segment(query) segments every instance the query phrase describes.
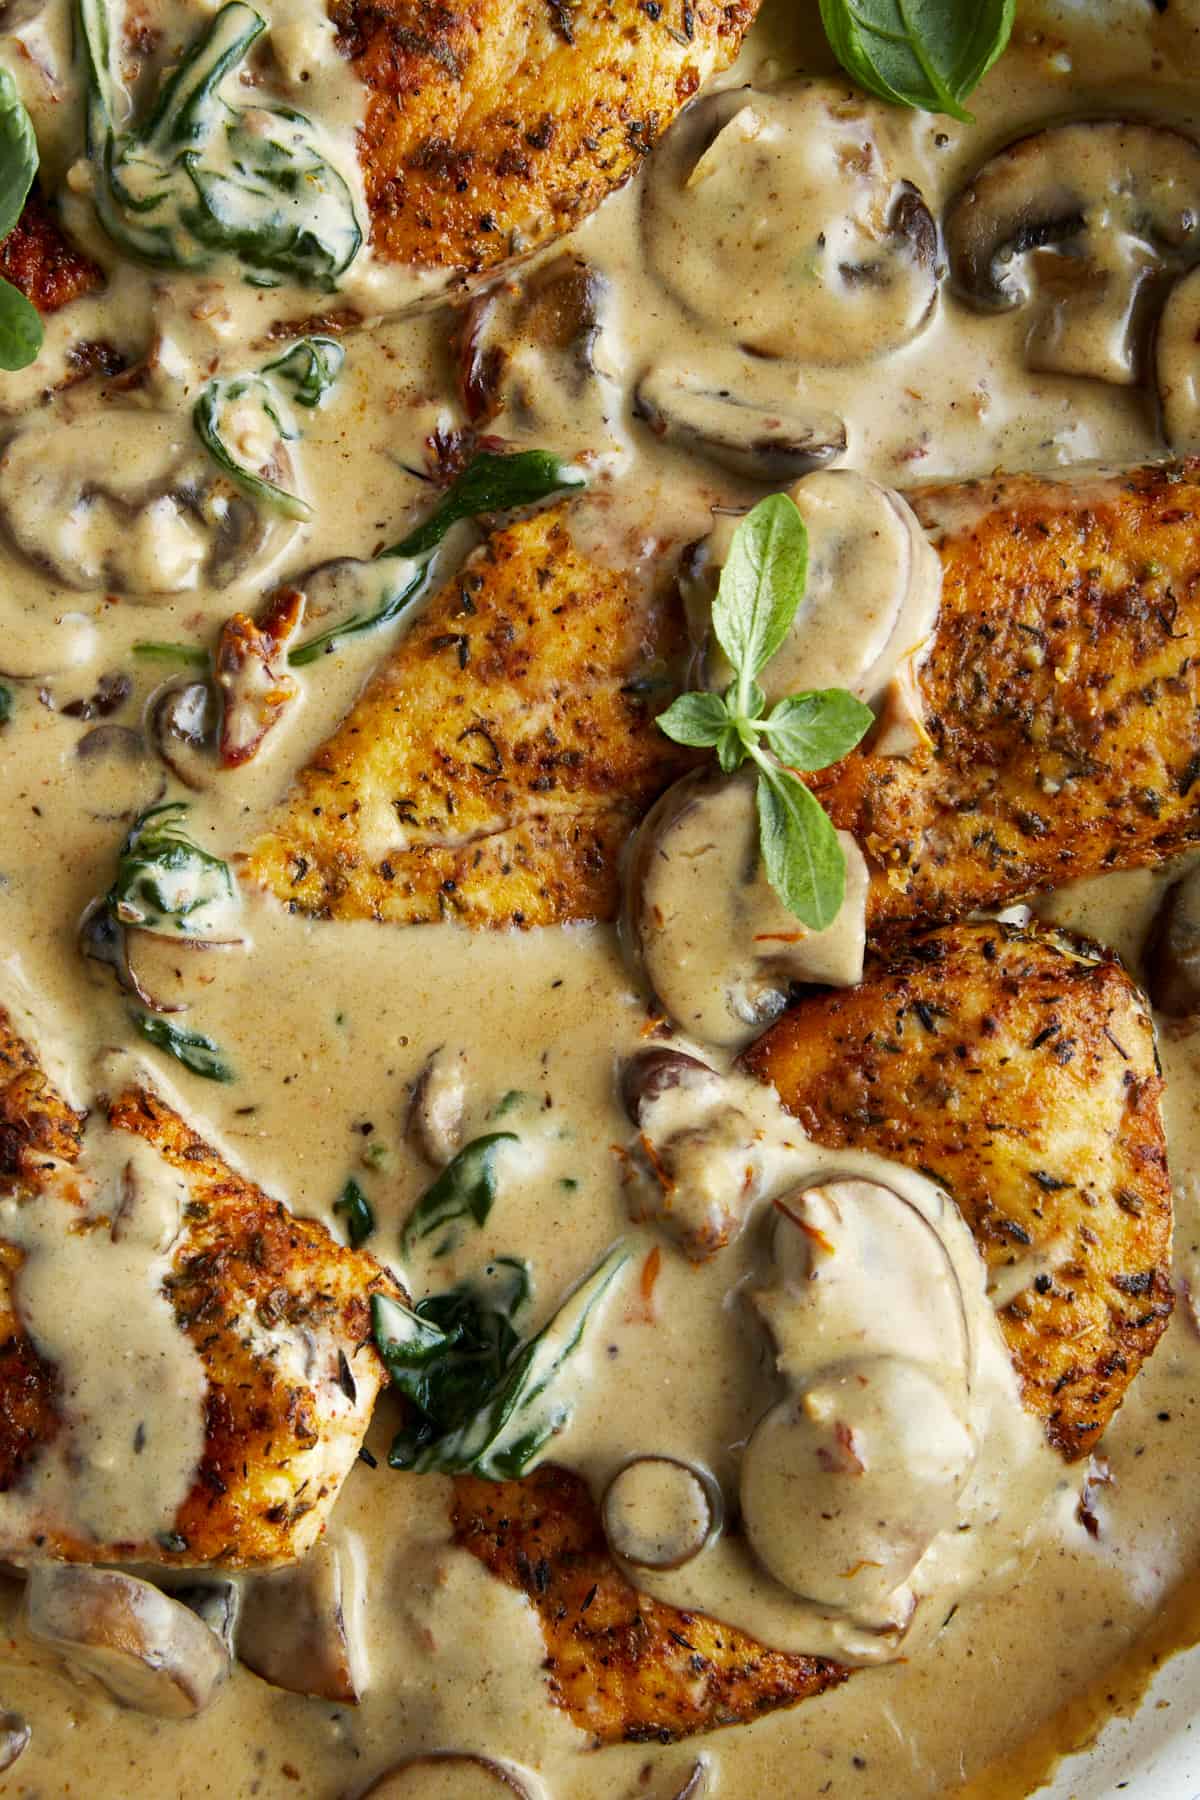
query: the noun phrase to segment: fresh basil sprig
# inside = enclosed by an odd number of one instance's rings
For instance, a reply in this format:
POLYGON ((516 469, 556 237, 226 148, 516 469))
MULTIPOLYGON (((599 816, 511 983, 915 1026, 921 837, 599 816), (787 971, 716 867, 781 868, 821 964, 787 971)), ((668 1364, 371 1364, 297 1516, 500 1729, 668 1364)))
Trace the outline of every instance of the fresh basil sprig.
POLYGON ((236 1077, 216 1042, 207 1036, 182 1030, 167 1019, 148 1012, 130 1012, 130 1019, 140 1034, 156 1047, 165 1052, 198 1077, 222 1083, 231 1083, 236 1077))
POLYGON ((88 83, 88 150, 95 174, 95 204, 101 225, 118 248, 151 265, 190 270, 207 268, 217 255, 236 258, 252 285, 274 286, 285 278, 330 291, 361 248, 362 236, 349 187, 322 152, 320 131, 304 115, 278 105, 231 105, 221 90, 267 27, 261 15, 240 0, 226 4, 169 76, 143 123, 121 131, 116 126, 128 103, 120 77, 111 0, 78 0, 78 24, 88 83))
POLYGON ((1002 53, 1012 32, 1016 0, 820 0, 821 17, 831 46, 843 68, 865 89, 889 102, 949 116, 964 123, 972 121, 962 104, 1002 53))
POLYGON ((513 1132, 493 1132, 474 1139, 455 1156, 417 1202, 405 1225, 402 1236, 402 1248, 407 1252, 416 1243, 443 1227, 468 1218, 481 1228, 490 1214, 496 1195, 496 1156, 501 1144, 518 1142, 513 1132))
MULTIPOLYGON (((14 79, 7 69, 0 68, 0 242, 9 236, 18 222, 39 164, 38 147, 29 114, 21 102, 14 79)), ((33 363, 43 345, 43 326, 37 310, 19 290, 0 276, 0 370, 17 371, 33 363)))
POLYGON ((230 416, 235 408, 240 412, 243 433, 253 417, 265 437, 289 443, 301 435, 282 385, 290 387, 297 403, 309 409, 319 406, 336 381, 344 360, 344 349, 332 339, 319 337, 298 340, 281 356, 255 372, 211 379, 202 390, 193 409, 193 425, 203 446, 216 465, 250 497, 296 520, 311 517, 311 506, 252 467, 230 445, 230 416))
POLYGON ((196 844, 187 834, 183 822, 188 809, 185 802, 164 802, 143 812, 131 826, 120 851, 116 875, 106 897, 107 908, 120 926, 195 937, 211 937, 225 928, 220 916, 237 904, 237 890, 227 863, 196 844))
POLYGON ((567 1297, 541 1331, 522 1343, 512 1322, 528 1296, 528 1278, 522 1265, 503 1258, 487 1272, 486 1285, 468 1284, 410 1309, 384 1296, 372 1296, 373 1339, 395 1385, 415 1409, 417 1417, 396 1436, 389 1454, 390 1466, 415 1472, 471 1472, 491 1480, 516 1479, 530 1470, 573 1416, 573 1402, 559 1381, 565 1365, 579 1348, 592 1317, 628 1259, 629 1252, 619 1243, 567 1297))
POLYGON ((351 1247, 357 1249, 373 1234, 376 1224, 374 1211, 355 1178, 349 1177, 346 1182, 340 1196, 333 1206, 333 1212, 345 1217, 348 1237, 351 1247))
POLYGON ((291 666, 302 666, 337 648, 344 639, 370 631, 393 621, 422 592, 427 580, 432 556, 455 523, 484 513, 506 511, 536 504, 558 492, 584 486, 584 476, 549 452, 532 450, 508 454, 479 452, 452 484, 428 518, 398 543, 379 554, 376 563, 400 558, 419 565, 386 591, 380 605, 367 613, 356 613, 305 642, 288 655, 291 666))
POLYGON ((757 804, 763 860, 769 883, 788 909, 811 930, 823 930, 834 921, 844 898, 845 858, 832 823, 795 770, 810 772, 828 766, 850 752, 873 723, 873 712, 844 689, 828 689, 785 697, 764 717, 766 698, 755 679, 786 637, 804 592, 807 574, 807 534, 802 515, 788 495, 773 495, 756 505, 734 532, 712 609, 713 632, 736 675, 724 695, 698 691, 680 696, 656 721, 674 742, 715 750, 723 773, 732 774, 749 758, 758 769, 757 804))

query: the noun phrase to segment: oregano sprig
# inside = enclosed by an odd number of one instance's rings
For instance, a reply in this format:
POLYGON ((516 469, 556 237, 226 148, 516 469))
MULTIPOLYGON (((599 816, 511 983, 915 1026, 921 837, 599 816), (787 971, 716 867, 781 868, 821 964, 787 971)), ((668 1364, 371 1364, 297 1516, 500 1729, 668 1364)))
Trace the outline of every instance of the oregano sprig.
POLYGON ((766 697, 756 678, 786 638, 805 590, 807 574, 807 533, 800 511, 787 495, 773 495, 758 503, 735 530, 712 608, 712 632, 735 672, 726 693, 694 692, 683 694, 656 721, 676 743, 715 750, 722 772, 732 774, 749 759, 758 769, 757 806, 763 862, 770 885, 789 910, 810 930, 823 930, 835 920, 845 893, 845 857, 830 819, 795 771, 812 772, 838 761, 856 746, 874 721, 871 710, 843 688, 812 691, 784 697, 767 714, 766 697))

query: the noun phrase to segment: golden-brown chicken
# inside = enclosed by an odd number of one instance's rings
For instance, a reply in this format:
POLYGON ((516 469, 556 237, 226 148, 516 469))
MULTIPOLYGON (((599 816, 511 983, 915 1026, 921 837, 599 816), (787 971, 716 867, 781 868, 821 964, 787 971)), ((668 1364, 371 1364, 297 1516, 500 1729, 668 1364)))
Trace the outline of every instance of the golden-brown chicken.
POLYGON ((545 1665, 553 1699, 598 1743, 661 1741, 742 1722, 821 1692, 845 1680, 849 1671, 823 1659, 768 1650, 738 1630, 705 1616, 676 1609, 633 1589, 612 1562, 598 1513, 584 1480, 562 1469, 547 1465, 520 1482, 491 1482, 468 1476, 455 1478, 456 1539, 506 1583, 524 1593, 540 1619, 547 1652, 545 1665))
POLYGON ((710 76, 733 60, 760 0, 518 0, 466 0, 452 8, 416 0, 329 0, 341 47, 370 91, 361 150, 376 253, 387 260, 435 271, 478 273, 535 248, 579 222, 630 175, 682 107, 710 76))
POLYGON ((869 969, 861 987, 805 998, 744 1055, 750 1072, 771 1083, 810 1136, 823 1146, 865 1149, 930 1174, 953 1197, 973 1232, 995 1285, 999 1322, 1023 1385, 1024 1403, 1044 1419, 1049 1438, 1071 1460, 1090 1451, 1166 1327, 1173 1305, 1170 1271, 1172 1208, 1152 1020, 1141 994, 1113 956, 1061 935, 983 922, 942 928, 869 969))
POLYGON ((671 699, 684 634, 669 593, 637 576, 603 567, 573 543, 564 506, 500 530, 421 614, 340 728, 300 774, 273 823, 246 860, 247 871, 293 908, 322 917, 371 918, 406 924, 453 916, 470 925, 539 925, 615 915, 620 847, 652 800, 689 762, 655 727, 653 717, 671 699))
MULTIPOLYGON (((193 1486, 175 1515, 172 1531, 144 1542, 95 1543, 48 1518, 32 1520, 28 1539, 0 1542, 0 1555, 16 1562, 35 1554, 73 1560, 243 1567, 284 1562, 302 1554, 318 1537, 362 1440, 384 1372, 371 1343, 369 1297, 374 1290, 395 1291, 395 1283, 370 1255, 338 1246, 321 1224, 299 1218, 236 1173, 155 1094, 135 1085, 106 1101, 109 1130, 142 1138, 181 1176, 188 1197, 164 1290, 205 1371, 204 1448, 193 1486)), ((48 1204, 46 1190, 79 1160, 84 1122, 57 1094, 0 1010, 0 1174, 25 1205, 48 1204)), ((0 1246, 0 1493, 21 1485, 61 1430, 57 1373, 28 1337, 15 1308, 22 1252, 0 1246)))
POLYGON ((1121 478, 999 479, 913 495, 913 504, 938 545, 945 574, 935 644, 919 678, 931 743, 906 759, 857 752, 812 782, 838 827, 854 832, 872 867, 868 920, 874 936, 958 916, 1109 869, 1151 864, 1200 841, 1200 463, 1138 469, 1121 478))

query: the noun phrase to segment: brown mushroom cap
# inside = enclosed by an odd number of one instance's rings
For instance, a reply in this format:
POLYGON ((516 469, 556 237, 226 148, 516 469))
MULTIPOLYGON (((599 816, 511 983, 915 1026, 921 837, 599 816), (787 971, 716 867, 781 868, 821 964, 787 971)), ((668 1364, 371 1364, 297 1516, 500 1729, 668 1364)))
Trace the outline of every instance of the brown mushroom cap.
POLYGON ((356 1628, 357 1570, 348 1545, 324 1539, 303 1561, 289 1568, 252 1578, 244 1586, 237 1644, 239 1660, 268 1683, 283 1690, 347 1704, 358 1704, 364 1681, 356 1628))
POLYGON ((947 208, 943 227, 953 283, 960 296, 979 309, 1002 311, 1025 305, 1041 290, 1027 345, 1027 362, 1034 368, 1131 384, 1139 378, 1139 335, 1145 306, 1161 279, 1200 260, 1200 144, 1175 126, 1101 118, 1057 125, 1018 139, 990 159, 947 208))
POLYGON ((667 1456, 639 1456, 628 1463, 611 1479, 601 1504, 606 1537, 614 1554, 635 1567, 656 1570, 675 1570, 702 1552, 718 1523, 708 1482, 688 1464, 667 1456))
POLYGON ((1155 375, 1163 435, 1170 448, 1180 454, 1200 453, 1200 267, 1179 279, 1170 291, 1158 323, 1155 340, 1155 375))
POLYGON ((55 1650, 69 1663, 96 1676, 122 1705, 161 1717, 186 1718, 210 1705, 230 1673, 230 1656, 219 1638, 193 1611, 148 1582, 120 1571, 83 1566, 39 1564, 31 1569, 26 1596, 26 1623, 31 1636, 55 1650))
POLYGON ((751 481, 769 482, 789 480, 832 463, 847 450, 847 434, 844 422, 833 412, 790 405, 758 405, 750 397, 699 382, 681 371, 652 368, 636 384, 634 409, 659 439, 695 453, 751 481))
POLYGON ((1183 1018, 1200 1014, 1200 866, 1168 889, 1153 922, 1145 953, 1147 987, 1153 1006, 1170 1017, 1183 1018))
POLYGON ((487 1758, 465 1753, 437 1752, 410 1759, 382 1775, 365 1794, 362 1800, 515 1800, 532 1800, 528 1788, 510 1770, 487 1758))

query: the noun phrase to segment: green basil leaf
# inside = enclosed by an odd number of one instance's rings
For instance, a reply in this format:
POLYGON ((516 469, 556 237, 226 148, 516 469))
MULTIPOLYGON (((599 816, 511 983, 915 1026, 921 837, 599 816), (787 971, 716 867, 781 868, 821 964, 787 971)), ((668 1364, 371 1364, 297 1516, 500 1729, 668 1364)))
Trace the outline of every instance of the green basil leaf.
POLYGON ((508 454, 479 452, 450 487, 428 519, 397 544, 380 554, 418 559, 429 555, 441 542, 455 523, 487 513, 511 510, 535 504, 557 492, 584 487, 585 478, 550 452, 532 450, 508 454))
POLYGON ((228 378, 214 378, 206 384, 193 408, 193 423, 199 439, 214 463, 253 499, 271 507, 290 518, 303 521, 311 517, 312 506, 240 460, 222 436, 226 408, 249 401, 275 435, 277 441, 292 441, 298 434, 273 387, 259 375, 245 375, 228 378))
POLYGON ((39 152, 30 116, 20 99, 15 80, 7 69, 0 67, 0 239, 7 238, 18 222, 39 164, 39 152))
POLYGON ((717 694, 705 692, 690 692, 679 696, 656 720, 659 729, 675 742, 692 747, 715 747, 729 725, 729 713, 724 699, 717 694))
POLYGON ((719 643, 737 673, 739 693, 744 690, 783 642, 804 592, 807 573, 807 533, 802 516, 791 497, 779 493, 760 501, 735 529, 712 609, 713 629, 719 643))
POLYGON ((298 667, 305 666, 325 654, 333 653, 345 639, 370 632, 394 621, 421 592, 428 578, 428 565, 422 565, 386 594, 380 605, 366 613, 355 613, 309 639, 288 654, 289 666, 298 667))
POLYGON ((512 1132, 496 1132, 481 1136, 464 1147, 417 1202, 404 1228, 401 1243, 405 1250, 445 1225, 469 1218, 478 1227, 486 1222, 494 1202, 496 1189, 495 1160, 500 1144, 519 1141, 512 1132))
POLYGON ((325 396, 335 385, 345 360, 345 348, 335 339, 324 336, 303 338, 293 345, 280 357, 264 366, 261 372, 265 375, 273 373, 287 380, 294 387, 294 398, 297 404, 310 409, 320 406, 325 396))
POLYGON ((213 1040, 203 1035, 184 1031, 164 1017, 148 1013, 131 1012, 131 1021, 140 1034, 155 1046, 171 1056, 192 1073, 202 1078, 224 1083, 232 1082, 235 1078, 234 1072, 213 1040))
POLYGON ((723 774, 732 774, 740 767, 747 754, 747 749, 739 729, 733 722, 729 722, 717 742, 716 747, 719 764, 723 774))
POLYGON ((227 863, 194 843, 182 825, 188 806, 182 802, 165 802, 147 810, 132 824, 120 851, 115 879, 106 896, 107 909, 120 925, 156 932, 211 939, 229 935, 229 916, 238 903, 238 893, 227 863))
POLYGON ((356 1180, 351 1176, 346 1182, 341 1194, 333 1206, 334 1213, 343 1215, 346 1219, 348 1240, 352 1248, 358 1249, 373 1233, 376 1225, 373 1209, 356 1180))
POLYGON ((820 0, 821 15, 829 42, 843 68, 865 89, 888 101, 971 122, 962 104, 1006 47, 1014 22, 1016 0, 853 0, 820 0))
POLYGON ((874 713, 845 689, 827 689, 790 696, 780 701, 760 727, 775 755, 786 765, 805 771, 819 770, 841 759, 857 745, 874 722, 874 713))
POLYGON ((836 917, 844 897, 845 857, 832 823, 807 787, 788 772, 769 766, 764 759, 759 764, 757 800, 762 855, 768 880, 783 903, 804 925, 815 931, 826 929, 836 917))
POLYGON ((12 717, 13 705, 13 698, 12 691, 6 686, 0 684, 0 726, 7 724, 12 717))
POLYGON ((35 361, 41 350, 44 338, 44 329, 40 315, 30 301, 4 278, 0 277, 0 370, 16 371, 27 367, 35 361))

